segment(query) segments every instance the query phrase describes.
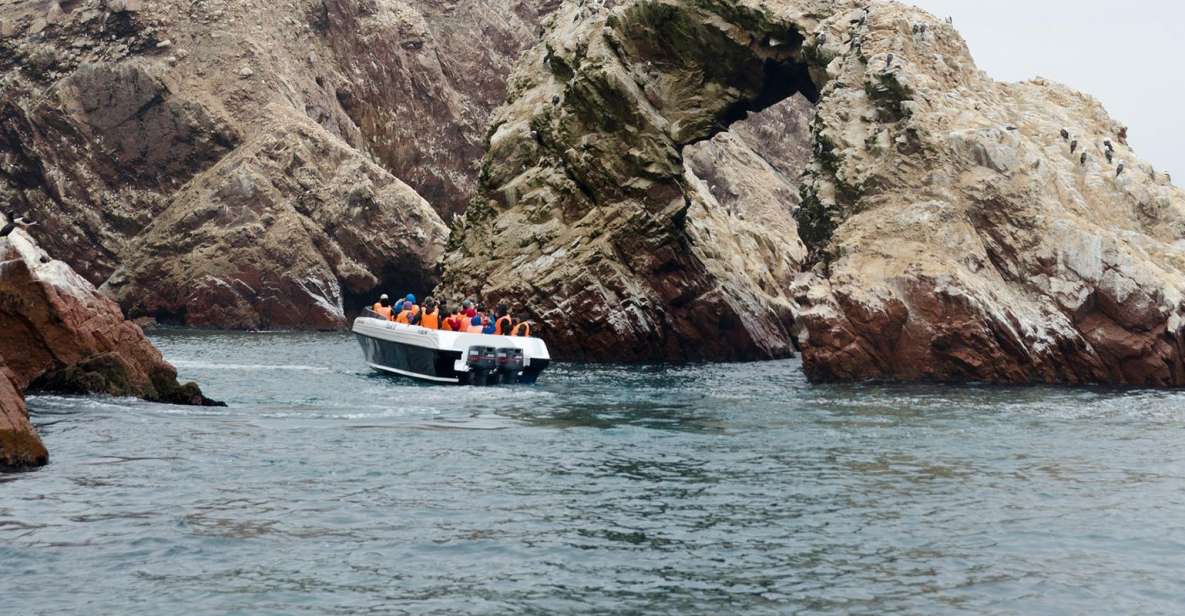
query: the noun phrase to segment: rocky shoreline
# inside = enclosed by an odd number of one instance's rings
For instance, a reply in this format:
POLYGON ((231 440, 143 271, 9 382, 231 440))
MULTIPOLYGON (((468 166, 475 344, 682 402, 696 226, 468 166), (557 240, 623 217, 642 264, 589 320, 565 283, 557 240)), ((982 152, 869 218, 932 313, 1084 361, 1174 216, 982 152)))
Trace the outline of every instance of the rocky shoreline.
POLYGON ((808 378, 815 382, 864 380, 1184 386, 1185 362, 1185 194, 1130 149, 1125 128, 1090 97, 1044 79, 1000 84, 979 70, 955 27, 904 3, 851 0, 664 0, 411 4, 398 0, 303 0, 285 8, 262 2, 9 2, 0 15, 0 199, 45 220, 36 237, 133 316, 206 327, 334 329, 382 289, 510 302, 536 323, 558 358, 600 361, 755 360, 801 354, 808 378))
POLYGON ((129 396, 167 403, 191 405, 221 405, 205 396, 195 383, 178 383, 176 370, 144 336, 140 327, 124 319, 119 307, 63 262, 52 259, 24 231, 19 229, 0 239, 0 354, 3 376, 0 380, 0 468, 11 469, 43 465, 48 461, 48 453, 29 420, 23 397, 24 392, 48 392, 129 396))

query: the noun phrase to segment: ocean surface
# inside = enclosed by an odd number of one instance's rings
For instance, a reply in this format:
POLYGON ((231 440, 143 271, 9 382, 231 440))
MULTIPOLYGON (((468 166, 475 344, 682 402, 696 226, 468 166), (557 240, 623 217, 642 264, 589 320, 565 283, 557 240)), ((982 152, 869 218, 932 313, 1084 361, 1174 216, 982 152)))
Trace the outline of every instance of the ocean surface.
POLYGON ((51 452, 51 465, 35 472, 0 476, 0 614, 1164 614, 1185 613, 1185 393, 1091 389, 857 385, 810 386, 795 360, 754 364, 633 367, 554 364, 534 387, 478 388, 422 386, 369 371, 349 334, 237 334, 164 331, 152 335, 167 358, 229 408, 186 408, 116 398, 31 397, 30 410, 51 452))

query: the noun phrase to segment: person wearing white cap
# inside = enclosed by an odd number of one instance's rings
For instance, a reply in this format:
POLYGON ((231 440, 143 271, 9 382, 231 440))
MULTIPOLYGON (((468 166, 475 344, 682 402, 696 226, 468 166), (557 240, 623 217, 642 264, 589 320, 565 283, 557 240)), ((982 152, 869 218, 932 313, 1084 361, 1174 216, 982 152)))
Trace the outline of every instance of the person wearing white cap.
POLYGON ((371 310, 389 321, 393 318, 393 314, 388 295, 384 293, 385 294, 380 295, 379 301, 372 306, 371 310))

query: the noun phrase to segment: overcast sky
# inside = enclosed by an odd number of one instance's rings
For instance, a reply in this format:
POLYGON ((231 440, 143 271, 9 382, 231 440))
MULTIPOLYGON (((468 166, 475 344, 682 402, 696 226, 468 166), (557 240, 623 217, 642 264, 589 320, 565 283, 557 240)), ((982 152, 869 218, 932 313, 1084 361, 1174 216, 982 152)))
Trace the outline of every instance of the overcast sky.
POLYGON ((1101 101, 1113 118, 1129 127, 1129 141, 1138 156, 1159 169, 1170 172, 1176 185, 1185 185, 1185 70, 1180 65, 1185 62, 1185 2, 1156 0, 906 0, 941 18, 950 16, 966 40, 979 67, 1000 81, 1020 81, 1040 75, 1090 94, 1101 101))

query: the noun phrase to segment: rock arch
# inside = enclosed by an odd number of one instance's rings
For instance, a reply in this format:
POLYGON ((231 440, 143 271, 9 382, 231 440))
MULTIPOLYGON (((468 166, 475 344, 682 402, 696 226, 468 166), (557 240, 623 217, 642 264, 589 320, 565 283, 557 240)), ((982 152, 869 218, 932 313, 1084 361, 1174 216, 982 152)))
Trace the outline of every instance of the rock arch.
MULTIPOLYGON (((813 103, 819 94, 804 54, 804 30, 790 20, 741 4, 646 0, 603 13, 573 4, 555 15, 547 37, 520 64, 511 81, 510 101, 495 114, 482 167, 480 193, 453 229, 439 296, 475 295, 516 305, 524 316, 538 321, 558 357, 597 359, 754 359, 792 355, 793 303, 786 292, 805 255, 793 218, 793 200, 772 193, 726 205, 686 161, 686 148, 715 138, 736 122, 799 95, 813 103)), ((743 140, 718 138, 737 183, 765 187, 764 175, 777 174, 786 185, 797 181, 797 170, 779 174, 743 140)), ((796 107, 799 147, 808 150, 804 104, 796 107)))

